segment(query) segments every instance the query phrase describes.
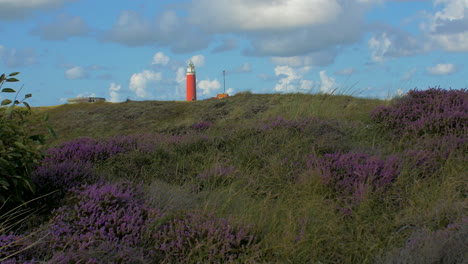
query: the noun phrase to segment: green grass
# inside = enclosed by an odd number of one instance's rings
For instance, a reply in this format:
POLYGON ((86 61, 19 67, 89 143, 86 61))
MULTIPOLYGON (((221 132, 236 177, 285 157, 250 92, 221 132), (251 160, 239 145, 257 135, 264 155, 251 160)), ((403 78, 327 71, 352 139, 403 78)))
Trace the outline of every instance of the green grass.
POLYGON ((114 157, 97 166, 96 170, 108 180, 132 180, 144 183, 147 199, 156 207, 169 207, 179 211, 198 210, 229 218, 236 223, 251 224, 260 239, 262 263, 373 263, 396 250, 403 248, 413 232, 424 229, 440 230, 452 223, 459 223, 466 214, 466 179, 468 168, 463 159, 450 158, 443 169, 428 179, 414 178, 414 169, 405 164, 402 174, 387 197, 369 197, 355 209, 352 216, 347 216, 336 209, 339 205, 330 189, 323 185, 317 172, 306 167, 303 159, 312 153, 320 154, 337 151, 359 151, 379 155, 397 154, 406 146, 396 146, 385 131, 379 131, 370 120, 370 112, 377 106, 388 102, 343 96, 291 94, 281 95, 258 95, 244 93, 227 99, 190 102, 163 102, 157 101, 63 105, 55 107, 34 109, 36 114, 50 113, 49 123, 59 136, 47 142, 50 147, 80 137, 105 138, 110 136, 140 134, 187 135, 192 139, 178 144, 161 143, 160 149, 147 155, 136 151, 114 157), (257 128, 260 121, 279 116, 292 121, 311 116, 331 121, 330 127, 302 132, 289 129, 277 129, 260 133, 257 128), (236 170, 230 179, 216 179, 194 190, 195 176, 217 166, 233 166, 236 170), (202 121, 209 121, 214 125, 203 132, 196 132, 189 126, 202 121))

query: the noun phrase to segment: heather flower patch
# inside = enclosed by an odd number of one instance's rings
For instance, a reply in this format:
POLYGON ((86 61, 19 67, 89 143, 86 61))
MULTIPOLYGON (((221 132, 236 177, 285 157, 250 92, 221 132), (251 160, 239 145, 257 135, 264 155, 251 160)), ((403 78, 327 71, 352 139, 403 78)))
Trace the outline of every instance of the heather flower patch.
POLYGON ((415 144, 404 151, 403 156, 408 164, 414 167, 414 171, 422 178, 432 176, 443 167, 448 159, 452 158, 464 160, 466 162, 467 158, 464 153, 468 153, 468 140, 466 136, 446 135, 446 136, 422 138, 415 143, 415 144))
POLYGON ((89 184, 95 182, 97 178, 92 169, 94 165, 90 162, 76 161, 65 161, 63 162, 37 167, 32 175, 32 179, 37 188, 40 193, 47 193, 56 190, 67 191, 75 187, 80 186, 83 184, 89 184))
POLYGON ((94 264, 103 263, 101 264, 110 263, 152 263, 147 253, 145 253, 143 249, 139 248, 125 246, 114 242, 103 242, 96 247, 89 249, 84 249, 61 251, 54 252, 54 254, 48 263, 60 264, 79 263, 85 263, 94 264))
POLYGON ((394 105, 377 107, 371 114, 372 119, 386 129, 398 132, 398 134, 421 136, 425 134, 434 135, 442 135, 449 134, 464 135, 468 134, 468 89, 452 90, 446 90, 438 88, 432 88, 424 91, 412 90, 405 96, 395 101, 394 105))
POLYGON ((334 153, 324 155, 324 157, 318 157, 310 156, 310 159, 307 161, 309 168, 315 168, 320 174, 323 184, 333 189, 337 198, 343 200, 346 206, 356 206, 362 201, 371 193, 384 193, 400 173, 401 167, 401 160, 395 156, 391 156, 384 159, 363 153, 334 153))
POLYGON ((258 240, 251 232, 248 227, 237 227, 225 219, 218 219, 213 216, 205 215, 198 213, 187 213, 159 225, 153 230, 152 235, 155 253, 161 257, 161 263, 240 263, 244 260, 248 259, 253 260, 258 257, 258 240))
MULTIPOLYGON (((30 202, 25 210, 28 220, 13 224, 19 217, 9 220, 7 229, 0 228, 0 259, 12 253, 21 252, 0 263, 33 262, 58 263, 378 263, 382 254, 384 263, 406 263, 430 262, 428 255, 443 262, 466 251, 466 222, 446 226, 455 220, 463 218, 466 198, 463 173, 466 169, 468 148, 468 134, 448 124, 437 133, 425 127, 415 131, 400 124, 421 125, 408 117, 415 113, 415 121, 435 113, 446 116, 445 105, 455 104, 459 98, 437 106, 426 106, 421 112, 410 110, 432 98, 428 96, 412 105, 408 96, 392 101, 379 124, 385 131, 375 130, 376 125, 369 125, 369 113, 375 105, 385 103, 378 100, 324 97, 315 98, 311 95, 287 96, 291 101, 304 99, 303 104, 286 105, 282 101, 285 95, 265 96, 264 104, 270 106, 261 116, 275 118, 253 120, 242 118, 244 112, 253 108, 235 96, 224 102, 234 112, 223 116, 223 120, 208 118, 213 107, 203 110, 204 100, 194 104, 182 104, 174 111, 175 102, 161 103, 156 110, 177 113, 176 120, 139 120, 144 126, 124 124, 115 126, 104 134, 161 132, 154 134, 135 134, 102 138, 103 129, 89 128, 89 138, 79 138, 50 149, 32 176, 39 195, 58 190, 51 195, 30 202), (391 116, 399 108, 406 109, 401 117, 391 116), (398 140, 389 140, 382 132, 399 136, 398 140), (189 125, 186 120, 210 120, 189 125), (136 187, 132 182, 142 182, 136 187)), ((64 135, 75 120, 68 120, 58 134, 64 135)), ((67 135, 86 134, 79 127, 67 135)), ((439 95, 446 92, 434 91, 433 97, 445 102, 439 95)), ((138 102, 124 107, 141 107, 138 102)), ((66 106, 67 111, 76 106, 66 106)))
POLYGON ((68 251, 69 250, 84 250, 98 246, 103 242, 110 242, 127 246, 138 246, 141 240, 141 236, 145 229, 145 225, 150 213, 156 213, 148 209, 139 196, 139 189, 128 183, 121 183, 119 184, 98 184, 86 186, 78 189, 73 190, 74 193, 70 199, 71 203, 56 210, 50 224, 50 232, 52 236, 50 243, 51 249, 68 251))
MULTIPOLYGON (((18 236, 13 234, 13 233, 10 233, 6 234, 0 234, 0 260, 3 262, 6 258, 15 253, 19 251, 24 247, 22 242, 20 241, 24 239, 24 237, 22 236, 18 236)), ((15 263, 18 261, 22 260, 21 256, 16 256, 14 259, 10 257, 10 261, 15 261, 9 263, 15 263)))
POLYGON ((213 126, 213 123, 212 123, 208 121, 201 121, 203 122, 199 122, 194 124, 189 127, 194 130, 201 131, 205 130, 213 126))

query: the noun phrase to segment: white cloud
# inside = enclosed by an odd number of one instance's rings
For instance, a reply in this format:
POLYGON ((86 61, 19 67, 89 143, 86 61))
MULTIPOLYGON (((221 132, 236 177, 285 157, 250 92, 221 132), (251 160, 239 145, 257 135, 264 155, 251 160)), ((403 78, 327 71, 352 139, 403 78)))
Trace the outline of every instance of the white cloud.
POLYGON ((447 75, 455 72, 456 70, 456 68, 454 64, 438 64, 432 67, 428 67, 427 70, 430 74, 435 75, 447 75))
POLYGON ((211 39, 205 32, 201 32, 198 28, 188 25, 186 20, 182 17, 177 17, 176 13, 172 11, 167 11, 157 16, 153 19, 149 19, 139 12, 135 11, 124 10, 120 14, 116 22, 111 29, 103 34, 102 41, 119 43, 130 47, 141 46, 152 46, 156 45, 163 46, 169 46, 174 53, 182 53, 191 52, 207 48, 211 39))
POLYGON ((85 36, 90 32, 90 28, 87 26, 82 17, 77 16, 73 16, 62 14, 49 24, 40 26, 31 31, 33 34, 38 35, 41 39, 50 40, 64 40, 70 37, 75 36, 85 36))
POLYGON ((65 77, 70 80, 83 79, 85 79, 89 77, 89 73, 83 67, 79 66, 75 66, 65 71, 65 77))
POLYGON ((309 71, 311 67, 304 67, 299 69, 295 69, 291 67, 286 65, 276 66, 274 70, 276 75, 280 78, 278 82, 274 87, 274 91, 284 93, 302 92, 311 91, 315 86, 313 82, 308 80, 303 80, 303 74, 309 71))
POLYGON ((443 5, 444 7, 442 10, 437 12, 429 17, 429 22, 421 24, 421 27, 427 34, 437 48, 441 48, 447 51, 456 52, 464 52, 468 51, 468 0, 435 0, 433 5, 443 5))
POLYGON ((314 81, 310 80, 302 80, 301 83, 300 89, 303 90, 308 90, 308 91, 312 90, 315 86, 315 85, 314 81))
POLYGON ((405 92, 401 89, 397 89, 396 94, 397 97, 401 97, 405 95, 407 93, 405 92))
POLYGON ((380 62, 384 61, 384 56, 387 52, 392 44, 386 33, 382 33, 379 37, 374 36, 370 39, 368 43, 371 50, 372 50, 371 55, 371 57, 372 61, 376 62, 380 62))
POLYGON ((190 61, 194 63, 195 67, 203 67, 205 64, 205 57, 203 55, 199 54, 199 55, 192 56, 189 60, 186 61, 187 65, 190 61))
POLYGON ((109 101, 112 102, 120 102, 121 100, 121 94, 120 96, 119 92, 121 89, 121 85, 118 85, 114 83, 111 83, 109 89, 109 93, 110 97, 109 101))
POLYGON ((227 94, 231 95, 231 96, 235 94, 235 89, 232 88, 228 88, 226 91, 227 94))
POLYGON ((320 91, 324 93, 332 93, 337 87, 335 79, 326 75, 326 71, 320 71, 319 75, 320 75, 321 84, 320 91))
POLYGON ((130 83, 129 87, 131 91, 135 92, 135 93, 138 97, 143 98, 151 97, 152 95, 150 91, 148 91, 150 85, 161 80, 162 80, 162 74, 163 73, 146 70, 142 72, 133 74, 130 79, 130 83))
POLYGON ((96 97, 96 94, 95 93, 87 92, 83 92, 85 93, 81 93, 76 96, 76 98, 92 97, 96 97))
POLYGON ((200 94, 203 95, 210 95, 213 91, 218 90, 222 87, 221 86, 220 82, 216 79, 211 81, 210 79, 205 79, 207 80, 202 80, 198 82, 197 87, 200 88, 201 92, 200 94))
POLYGON ((342 13, 342 8, 337 0, 292 0, 274 1, 274 4, 269 0, 250 1, 244 0, 239 1, 221 0, 216 1, 208 0, 199 0, 194 2, 190 9, 191 13, 191 21, 196 24, 218 31, 233 30, 245 30, 249 31, 262 30, 282 30, 307 26, 312 25, 320 25, 329 22, 342 13))
POLYGON ((153 57, 153 59, 152 64, 155 65, 159 64, 162 65, 167 65, 171 59, 162 52, 157 52, 153 57))
POLYGON ((0 0, 0 20, 20 19, 30 15, 32 11, 54 8, 59 6, 66 2, 68 2, 71 0, 0 0))
POLYGON ((390 58, 396 58, 398 57, 415 55, 420 53, 430 51, 430 44, 426 43, 422 37, 418 38, 412 36, 406 32, 396 29, 392 29, 388 28, 385 32, 373 36, 368 42, 369 47, 371 51, 371 60, 374 62, 383 62, 390 58))

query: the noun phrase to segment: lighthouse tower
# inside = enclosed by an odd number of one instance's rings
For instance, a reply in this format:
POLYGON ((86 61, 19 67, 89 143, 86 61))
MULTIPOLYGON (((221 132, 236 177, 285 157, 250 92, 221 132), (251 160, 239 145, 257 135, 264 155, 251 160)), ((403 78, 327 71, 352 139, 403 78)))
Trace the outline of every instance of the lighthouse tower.
POLYGON ((194 62, 190 62, 187 68, 186 79, 186 100, 189 101, 195 101, 196 99, 196 78, 195 67, 193 63, 194 62))

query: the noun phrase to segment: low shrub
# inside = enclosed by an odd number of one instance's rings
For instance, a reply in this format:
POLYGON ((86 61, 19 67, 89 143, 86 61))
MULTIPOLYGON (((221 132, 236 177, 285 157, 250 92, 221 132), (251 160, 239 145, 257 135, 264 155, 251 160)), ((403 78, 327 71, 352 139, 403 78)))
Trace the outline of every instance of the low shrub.
POLYGON ((50 236, 47 245, 49 251, 55 252, 52 258, 61 263, 78 259, 82 261, 91 261, 96 256, 99 260, 107 260, 108 254, 121 257, 115 262, 123 263, 130 263, 132 258, 143 257, 143 252, 139 255, 127 255, 122 252, 137 252, 142 245, 142 236, 146 229, 146 224, 149 218, 155 219, 159 218, 159 211, 151 210, 147 207, 141 197, 139 188, 128 182, 115 184, 96 184, 74 189, 68 205, 61 207, 54 212, 55 216, 51 219, 49 229, 50 236), (101 254, 93 254, 93 252, 101 252, 101 254), (100 251, 104 248, 110 251, 100 251))
POLYGON ((409 91, 407 95, 397 99, 389 106, 381 106, 376 108, 371 115, 372 119, 386 130, 394 131, 396 135, 416 136, 429 135, 444 135, 448 134, 463 135, 468 133, 468 93, 468 89, 452 90, 446 90, 439 88, 433 88, 423 91, 413 90, 409 91))
POLYGON ((444 136, 426 137, 422 137, 406 149, 403 153, 404 159, 409 166, 411 166, 413 174, 417 174, 419 178, 425 178, 430 177, 438 172, 445 164, 449 158, 459 159, 463 159, 465 162, 468 161, 466 156, 464 153, 468 152, 468 136, 446 135, 444 136))
POLYGON ((226 219, 219 219, 213 216, 199 213, 187 213, 172 218, 155 226, 151 235, 154 242, 154 247, 155 253, 161 259, 161 263, 245 263, 249 261, 253 261, 259 257, 259 249, 257 237, 252 234, 249 227, 236 227, 226 219))
POLYGON ((309 168, 313 168, 318 171, 323 183, 334 191, 336 198, 343 201, 345 205, 352 207, 357 205, 371 193, 384 193, 389 187, 399 174, 401 169, 401 160, 395 156, 391 156, 384 159, 363 153, 335 153, 331 154, 327 154, 322 157, 318 157, 311 155, 307 162, 309 168))

